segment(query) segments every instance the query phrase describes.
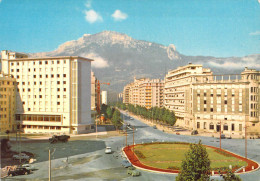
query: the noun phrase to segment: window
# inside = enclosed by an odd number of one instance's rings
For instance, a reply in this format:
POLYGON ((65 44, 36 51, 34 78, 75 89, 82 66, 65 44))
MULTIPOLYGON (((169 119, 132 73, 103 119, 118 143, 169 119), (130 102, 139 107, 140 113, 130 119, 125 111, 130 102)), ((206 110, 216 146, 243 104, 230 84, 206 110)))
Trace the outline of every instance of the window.
POLYGON ((19 75, 17 75, 17 80, 19 77, 19 75))
POLYGON ((51 78, 54 78, 54 74, 51 74, 51 78))
POLYGON ((39 95, 39 98, 42 98, 42 95, 39 95))
POLYGON ((48 64, 48 61, 45 61, 45 64, 48 64))
POLYGON ((207 108, 204 108, 204 112, 208 111, 207 110, 207 108))
POLYGON ((60 88, 57 88, 57 91, 60 91, 60 88))
POLYGON ((200 126, 200 122, 197 122, 197 127, 199 130, 200 126))
POLYGON ((60 76, 60 74, 57 74, 57 78, 61 77, 60 76))
POLYGON ((30 88, 28 88, 28 92, 30 92, 30 88))
POLYGON ((40 81, 40 85, 42 85, 42 81, 40 81))
POLYGON ((235 131, 235 125, 233 124, 231 124, 231 130, 234 131, 235 131))
POLYGON ((60 105, 60 102, 57 102, 57 105, 60 105))
POLYGON ((60 95, 57 95, 57 98, 60 98, 60 95))
POLYGON ((30 68, 29 67, 28 72, 30 72, 30 68))
POLYGON ((66 84, 66 81, 63 81, 63 84, 66 84))
POLYGON ((214 129, 214 125, 215 124, 211 123, 210 122, 209 129, 213 130, 214 129))
POLYGON ((60 61, 58 59, 57 64, 60 64, 60 61))
POLYGON ((225 99, 224 104, 227 104, 227 100, 226 101, 225 99))
POLYGON ((34 85, 36 85, 36 82, 34 82, 34 85))
POLYGON ((66 92, 66 88, 62 89, 65 91, 63 92, 66 92))
POLYGON ((40 75, 40 78, 42 78, 42 75, 40 75))
POLYGON ((205 98, 207 95, 207 93, 204 93, 205 98))
POLYGON ((29 111, 32 109, 28 108, 28 112, 29 111))
POLYGON ((39 88, 39 92, 41 92, 41 90, 43 89, 39 88))
POLYGON ((213 112, 213 108, 211 108, 211 112, 213 112))
POLYGON ((208 101, 204 100, 204 104, 207 104, 207 102, 208 101))
POLYGON ((46 75, 46 78, 48 78, 48 75, 46 75))
POLYGON ((60 81, 57 81, 57 84, 60 84, 60 81))
POLYGON ((36 78, 36 75, 32 76, 35 78, 36 78))
POLYGON ((39 61, 40 66, 42 63, 42 61, 39 61))
POLYGON ((228 130, 228 125, 226 124, 224 124, 224 130, 228 130))
POLYGON ((64 79, 66 76, 66 74, 63 74, 64 79))

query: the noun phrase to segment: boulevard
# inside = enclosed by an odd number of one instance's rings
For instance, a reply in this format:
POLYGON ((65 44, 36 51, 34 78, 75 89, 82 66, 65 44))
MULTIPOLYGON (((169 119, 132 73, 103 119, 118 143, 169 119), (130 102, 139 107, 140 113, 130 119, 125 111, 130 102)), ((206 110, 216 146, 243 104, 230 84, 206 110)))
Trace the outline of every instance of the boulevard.
MULTIPOLYGON (((82 139, 73 139, 66 143, 51 144, 46 140, 35 142, 22 142, 22 150, 26 151, 30 151, 36 154, 37 161, 34 164, 37 170, 30 174, 22 176, 8 177, 2 180, 48 180, 48 169, 49 164, 48 159, 48 152, 49 148, 53 151, 51 157, 52 161, 51 178, 56 181, 63 180, 144 180, 173 180, 178 175, 170 174, 156 173, 140 170, 142 176, 136 177, 128 176, 126 172, 127 170, 120 165, 124 157, 121 150, 124 145, 125 147, 125 136, 121 134, 123 136, 100 137, 102 136, 88 138, 82 137, 82 139), (113 152, 110 154, 105 154, 105 147, 111 147, 113 152)), ((219 139, 211 137, 181 135, 171 134, 155 129, 136 119, 130 119, 130 116, 124 115, 124 122, 131 125, 127 132, 127 142, 129 145, 133 144, 133 132, 131 128, 135 127, 134 135, 135 143, 155 142, 172 141, 197 143, 201 140, 202 144, 219 147, 219 139)), ((220 142, 222 143, 222 148, 242 156, 245 155, 245 139, 224 139, 220 142)), ((260 139, 247 140, 247 152, 248 158, 260 163, 260 139)), ((241 180, 252 181, 259 181, 260 170, 258 170, 250 173, 240 174, 241 180)), ((216 176, 210 178, 214 178, 220 180, 220 178, 216 176)), ((11 145, 14 147, 17 145, 11 145)))

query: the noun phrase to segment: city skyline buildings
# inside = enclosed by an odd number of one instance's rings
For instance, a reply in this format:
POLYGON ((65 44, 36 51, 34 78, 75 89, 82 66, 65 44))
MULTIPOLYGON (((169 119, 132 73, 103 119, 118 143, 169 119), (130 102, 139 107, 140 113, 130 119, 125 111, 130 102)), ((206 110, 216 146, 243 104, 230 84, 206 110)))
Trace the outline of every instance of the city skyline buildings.
POLYGON ((1 59, 2 63, 2 72, 10 76, 14 77, 17 83, 16 99, 15 122, 20 124, 25 133, 70 133, 75 134, 91 132, 93 123, 91 119, 91 59, 76 56, 44 57, 30 58, 25 54, 24 54, 3 50, 1 59))

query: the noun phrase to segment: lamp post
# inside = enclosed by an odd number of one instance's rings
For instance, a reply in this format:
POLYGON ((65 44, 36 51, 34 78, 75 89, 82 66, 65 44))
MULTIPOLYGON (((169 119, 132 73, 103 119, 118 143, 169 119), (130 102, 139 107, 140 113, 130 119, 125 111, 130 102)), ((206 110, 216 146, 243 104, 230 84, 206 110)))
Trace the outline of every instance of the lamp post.
POLYGON ((135 145, 134 140, 134 131, 135 127, 133 125, 133 155, 134 153, 134 143, 135 145))
POLYGON ((220 151, 221 149, 221 119, 220 122, 220 131, 219 129, 220 133, 220 151))

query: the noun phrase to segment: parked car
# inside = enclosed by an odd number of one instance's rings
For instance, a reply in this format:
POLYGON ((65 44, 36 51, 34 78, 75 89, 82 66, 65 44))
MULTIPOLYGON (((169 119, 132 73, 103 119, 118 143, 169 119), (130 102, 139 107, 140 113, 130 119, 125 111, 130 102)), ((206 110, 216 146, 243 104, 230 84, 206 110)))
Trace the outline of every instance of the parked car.
POLYGON ((21 153, 17 155, 13 155, 13 159, 15 159, 20 160, 18 159, 24 160, 28 160, 31 158, 29 156, 24 153, 21 153))
POLYGON ((157 129, 156 125, 154 125, 153 128, 156 129, 157 129))
POLYGON ((221 134, 221 139, 225 139, 225 137, 226 139, 225 134, 221 134))
POLYGON ((136 168, 132 166, 127 169, 127 174, 133 176, 139 176, 140 174, 140 172, 136 170, 136 168))
POLYGON ((28 170, 25 168, 19 167, 14 170, 9 170, 8 172, 8 176, 13 176, 22 175, 26 175, 30 173, 30 170, 28 170))
POLYGON ((127 160, 123 160, 121 164, 123 166, 126 168, 127 168, 133 165, 127 160))
POLYGON ((113 153, 112 152, 111 147, 106 147, 105 152, 107 154, 113 153))
POLYGON ((24 164, 20 167, 25 168, 26 168, 26 169, 31 171, 35 170, 35 167, 31 164, 24 164))
POLYGON ((191 135, 197 135, 198 133, 198 131, 197 130, 193 130, 191 133, 191 135))
POLYGON ((132 117, 130 117, 130 120, 134 120, 134 118, 132 117))
POLYGON ((55 143, 59 141, 62 142, 67 142, 70 137, 71 136, 66 135, 62 135, 58 136, 59 135, 53 135, 52 138, 49 138, 49 142, 51 143, 55 143))

